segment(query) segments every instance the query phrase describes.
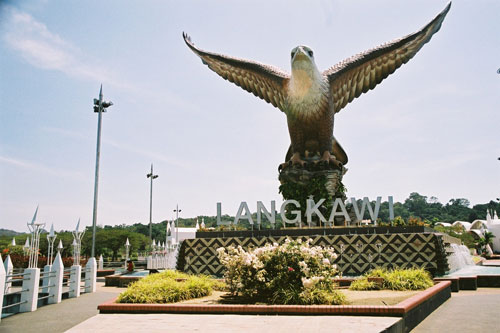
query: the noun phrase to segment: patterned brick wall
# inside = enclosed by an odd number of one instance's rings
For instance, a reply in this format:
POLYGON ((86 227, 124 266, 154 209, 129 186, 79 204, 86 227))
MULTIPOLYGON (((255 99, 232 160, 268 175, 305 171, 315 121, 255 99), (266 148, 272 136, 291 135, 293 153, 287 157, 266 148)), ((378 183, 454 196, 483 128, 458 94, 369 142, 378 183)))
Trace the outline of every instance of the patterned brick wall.
MULTIPOLYGON (((301 238, 305 240, 309 238, 313 239, 312 245, 329 246, 334 248, 338 255, 335 262, 344 275, 360 275, 375 267, 398 268, 418 267, 424 268, 434 275, 443 273, 448 269, 442 234, 427 233, 411 233, 343 235, 328 235, 289 237, 293 239, 301 238)), ((198 238, 185 240, 180 255, 184 257, 184 271, 189 273, 204 274, 219 276, 223 275, 224 269, 217 257, 216 248, 242 245, 245 249, 260 247, 268 243, 282 243, 287 237, 282 235, 275 237, 254 237, 198 238)))

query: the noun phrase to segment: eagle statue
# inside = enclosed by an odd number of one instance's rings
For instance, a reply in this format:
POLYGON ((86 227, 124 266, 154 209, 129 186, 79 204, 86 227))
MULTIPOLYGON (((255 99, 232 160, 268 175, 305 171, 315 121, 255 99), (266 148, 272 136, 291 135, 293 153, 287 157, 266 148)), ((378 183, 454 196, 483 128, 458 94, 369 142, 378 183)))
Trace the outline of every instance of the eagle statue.
POLYGON ((347 155, 333 135, 334 115, 355 98, 372 89, 415 55, 431 38, 440 28, 443 21, 451 6, 451 1, 443 11, 419 31, 384 44, 346 59, 323 72, 319 71, 315 63, 313 49, 303 45, 293 48, 291 52, 291 74, 275 67, 257 62, 205 51, 195 46, 187 34, 183 33, 184 41, 193 52, 200 57, 203 63, 223 78, 254 94, 284 112, 286 116, 291 143, 283 166, 290 165, 304 166, 304 157, 311 153, 319 155, 320 161, 340 167, 348 162, 347 155))

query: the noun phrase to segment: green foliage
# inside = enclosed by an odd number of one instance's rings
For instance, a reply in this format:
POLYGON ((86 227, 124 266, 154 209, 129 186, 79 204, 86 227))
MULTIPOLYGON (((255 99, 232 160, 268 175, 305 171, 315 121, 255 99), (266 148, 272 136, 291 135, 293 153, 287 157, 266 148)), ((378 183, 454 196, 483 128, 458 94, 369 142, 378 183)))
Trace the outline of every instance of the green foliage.
POLYGON ((433 281, 430 275, 426 270, 417 268, 388 270, 381 268, 377 268, 367 273, 361 278, 351 284, 350 290, 374 290, 374 283, 368 281, 368 278, 373 277, 379 277, 384 279, 382 286, 382 289, 397 290, 401 291, 408 290, 423 290, 433 286, 433 281))
POLYGON ((485 232, 482 237, 478 240, 476 244, 479 252, 487 255, 486 246, 489 245, 491 246, 493 239, 496 236, 491 232, 485 232))
POLYGON ((400 216, 396 216, 392 222, 392 225, 395 226, 405 226, 407 225, 404 219, 400 216))
POLYGON ((138 281, 131 284, 125 291, 120 294, 117 300, 118 303, 171 303, 189 299, 202 297, 210 295, 214 289, 220 290, 222 288, 221 283, 211 278, 202 275, 198 276, 190 275, 175 271, 166 271, 164 272, 150 275, 138 281))
POLYGON ((300 304, 307 305, 315 305, 319 304, 334 305, 338 305, 345 304, 347 301, 346 297, 340 290, 332 289, 313 288, 304 290, 300 295, 300 304))
POLYGON ((476 248, 478 245, 478 243, 470 232, 466 232, 461 225, 457 225, 452 227, 447 227, 440 225, 434 226, 434 230, 441 233, 445 233, 453 237, 457 238, 461 240, 463 244, 469 248, 476 248))
MULTIPOLYGON (((333 204, 333 200, 326 188, 327 177, 323 175, 316 175, 307 181, 307 184, 303 184, 289 181, 279 186, 279 191, 285 200, 295 200, 299 202, 302 220, 306 216, 307 200, 311 196, 316 203, 321 199, 326 199, 322 206, 319 210, 324 216, 328 217, 331 211, 333 204)), ((287 218, 291 219, 295 218, 291 211, 298 209, 294 207, 292 208, 285 208, 285 214, 287 218)), ((313 220, 319 220, 317 216, 313 216, 313 220)), ((342 185, 341 189, 345 192, 345 188, 342 185)))
POLYGON ((359 291, 372 290, 378 290, 380 289, 378 285, 376 283, 369 281, 366 277, 362 277, 352 282, 349 288, 351 290, 359 291))
POLYGON ((263 247, 254 249, 247 252, 240 247, 218 248, 219 261, 226 267, 225 277, 229 290, 234 294, 239 294, 248 300, 276 304, 341 304, 346 300, 335 288, 333 280, 337 273, 336 266, 331 264, 336 256, 332 248, 310 247, 309 242, 295 241, 287 239, 283 245, 269 244, 263 247))

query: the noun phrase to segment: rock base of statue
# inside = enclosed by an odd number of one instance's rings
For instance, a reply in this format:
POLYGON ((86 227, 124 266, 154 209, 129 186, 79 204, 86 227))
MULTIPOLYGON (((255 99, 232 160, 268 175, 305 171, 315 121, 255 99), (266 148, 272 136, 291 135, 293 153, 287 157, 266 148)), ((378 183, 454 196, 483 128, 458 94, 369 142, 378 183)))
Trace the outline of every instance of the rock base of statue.
MULTIPOLYGON (((304 158, 305 164, 303 167, 299 165, 280 165, 279 170, 279 180, 281 184, 279 190, 285 200, 295 200, 299 202, 300 206, 302 225, 307 225, 305 212, 307 207, 306 200, 311 197, 316 203, 321 199, 325 199, 325 201, 320 209, 321 213, 328 219, 334 202, 337 197, 343 201, 347 200, 345 194, 346 190, 342 182, 342 177, 346 173, 347 169, 343 167, 334 166, 325 162, 321 162, 318 156, 304 158)), ((299 210, 295 207, 289 205, 286 210, 287 217, 291 218, 295 217, 293 211, 299 210)), ((337 216, 334 225, 344 225, 344 218, 337 216)), ((320 225, 319 219, 314 215, 312 225, 316 226, 320 225)))

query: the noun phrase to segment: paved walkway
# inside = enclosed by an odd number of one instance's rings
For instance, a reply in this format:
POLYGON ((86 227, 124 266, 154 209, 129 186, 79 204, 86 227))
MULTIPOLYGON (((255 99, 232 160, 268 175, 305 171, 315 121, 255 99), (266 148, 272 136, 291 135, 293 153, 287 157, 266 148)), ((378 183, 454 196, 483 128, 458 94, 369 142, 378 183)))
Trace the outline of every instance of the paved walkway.
POLYGON ((500 288, 479 288, 475 291, 461 291, 457 293, 452 293, 452 298, 443 304, 416 327, 411 331, 416 333, 433 332, 500 332, 500 318, 499 314, 500 306, 500 288))
MULTIPOLYGON (((162 332, 166 330, 174 332, 255 332, 261 333, 268 332, 278 333, 335 331, 336 332, 379 332, 394 324, 400 318, 384 317, 337 316, 262 316, 240 315, 201 315, 167 314, 98 314, 97 305, 118 295, 123 289, 111 287, 103 287, 103 283, 98 283, 97 293, 85 294, 78 298, 68 299, 59 304, 42 307, 35 312, 18 314, 1 320, 0 325, 0 332, 24 332, 28 333, 63 332, 77 333, 82 332, 162 332)), ((500 288, 481 288, 476 291, 462 291, 452 294, 452 298, 445 303, 418 325, 412 332, 499 332, 500 318, 497 313, 500 306, 500 288)))
POLYGON ((126 332, 167 332, 184 333, 192 332, 215 333, 228 333, 241 332, 262 333, 269 332, 278 333, 309 332, 313 333, 324 332, 355 333, 377 333, 397 322, 400 318, 386 317, 333 316, 264 316, 242 315, 214 315, 174 314, 104 314, 93 317, 69 330, 68 333, 101 332, 110 332, 110 327, 121 333, 126 332))
POLYGON ((26 333, 42 333, 49 332, 53 333, 64 332, 78 324, 98 314, 97 305, 116 297, 124 288, 104 287, 102 282, 98 282, 97 293, 83 294, 78 298, 65 299, 60 303, 41 307, 34 312, 22 313, 3 318, 0 323, 0 333, 17 333, 21 332, 26 333))

